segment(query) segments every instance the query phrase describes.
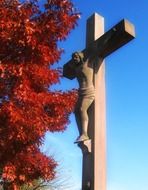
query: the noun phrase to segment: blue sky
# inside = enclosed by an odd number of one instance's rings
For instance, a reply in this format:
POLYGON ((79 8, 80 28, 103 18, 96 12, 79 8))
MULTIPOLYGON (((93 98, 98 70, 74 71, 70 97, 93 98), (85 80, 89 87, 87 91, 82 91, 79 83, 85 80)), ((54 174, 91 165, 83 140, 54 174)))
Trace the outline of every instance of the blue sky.
MULTIPOLYGON (((87 18, 95 12, 97 12, 105 18, 105 29, 106 31, 119 22, 122 18, 126 18, 134 24, 136 28, 136 39, 126 45, 108 57, 106 59, 106 78, 107 126, 107 190, 148 190, 148 118, 148 52, 148 26, 147 22, 148 14, 148 2, 145 0, 138 1, 132 0, 117 1, 119 0, 89 0, 83 1, 77 0, 73 0, 75 6, 82 14, 77 27, 71 33, 66 41, 59 45, 66 50, 57 66, 61 66, 69 60, 73 52, 84 49, 85 45, 85 30, 87 18)), ((66 190, 81 190, 81 152, 77 146, 73 143, 78 135, 78 133, 73 113, 70 118, 71 122, 67 130, 63 133, 47 133, 45 143, 43 150, 47 152, 47 154, 53 154, 55 158, 61 163, 60 167, 64 168, 63 174, 65 171, 67 175, 73 179, 68 181, 73 184, 72 187, 66 190)), ((77 81, 70 81, 67 79, 62 79, 60 85, 53 87, 56 89, 61 89, 66 90, 78 87, 77 81)))

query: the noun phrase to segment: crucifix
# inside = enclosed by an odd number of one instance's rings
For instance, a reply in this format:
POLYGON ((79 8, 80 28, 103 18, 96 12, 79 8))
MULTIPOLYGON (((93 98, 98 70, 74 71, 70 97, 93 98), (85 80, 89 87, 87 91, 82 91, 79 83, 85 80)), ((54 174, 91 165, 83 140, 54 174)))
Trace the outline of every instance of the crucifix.
POLYGON ((76 77, 79 83, 78 98, 75 110, 75 114, 78 128, 80 135, 76 141, 76 142, 81 149, 83 154, 82 181, 82 190, 106 190, 106 115, 105 92, 105 67, 104 58, 106 57, 116 50, 130 41, 135 37, 135 30, 133 25, 128 21, 124 19, 122 20, 112 28, 104 34, 104 18, 96 13, 94 13, 87 21, 86 44, 86 48, 80 52, 76 52, 72 54, 72 59, 65 64, 63 68, 63 76, 67 77, 67 78, 72 80, 76 77))

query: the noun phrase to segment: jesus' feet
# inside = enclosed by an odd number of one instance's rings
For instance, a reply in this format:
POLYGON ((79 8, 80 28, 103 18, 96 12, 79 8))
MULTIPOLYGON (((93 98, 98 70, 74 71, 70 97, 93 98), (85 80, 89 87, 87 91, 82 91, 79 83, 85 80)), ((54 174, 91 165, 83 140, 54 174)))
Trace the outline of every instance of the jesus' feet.
POLYGON ((89 139, 88 135, 81 134, 83 135, 79 136, 75 142, 76 143, 82 142, 88 140, 89 139))

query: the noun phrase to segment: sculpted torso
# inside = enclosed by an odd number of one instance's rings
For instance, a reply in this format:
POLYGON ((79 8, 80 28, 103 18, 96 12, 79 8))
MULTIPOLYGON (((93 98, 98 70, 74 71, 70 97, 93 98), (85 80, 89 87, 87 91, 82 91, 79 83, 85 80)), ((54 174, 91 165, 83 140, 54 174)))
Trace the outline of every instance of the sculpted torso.
POLYGON ((88 60, 87 59, 84 63, 76 67, 75 66, 76 77, 78 81, 79 85, 80 90, 82 88, 87 88, 91 86, 93 86, 93 69, 88 60))

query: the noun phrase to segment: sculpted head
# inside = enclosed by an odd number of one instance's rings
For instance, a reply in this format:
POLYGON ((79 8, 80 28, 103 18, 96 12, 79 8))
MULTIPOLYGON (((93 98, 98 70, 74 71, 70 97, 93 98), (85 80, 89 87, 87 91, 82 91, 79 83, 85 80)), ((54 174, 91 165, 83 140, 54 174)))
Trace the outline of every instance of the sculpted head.
POLYGON ((76 52, 72 54, 72 59, 74 63, 74 64, 79 65, 79 64, 83 64, 84 60, 84 54, 81 52, 76 52))

